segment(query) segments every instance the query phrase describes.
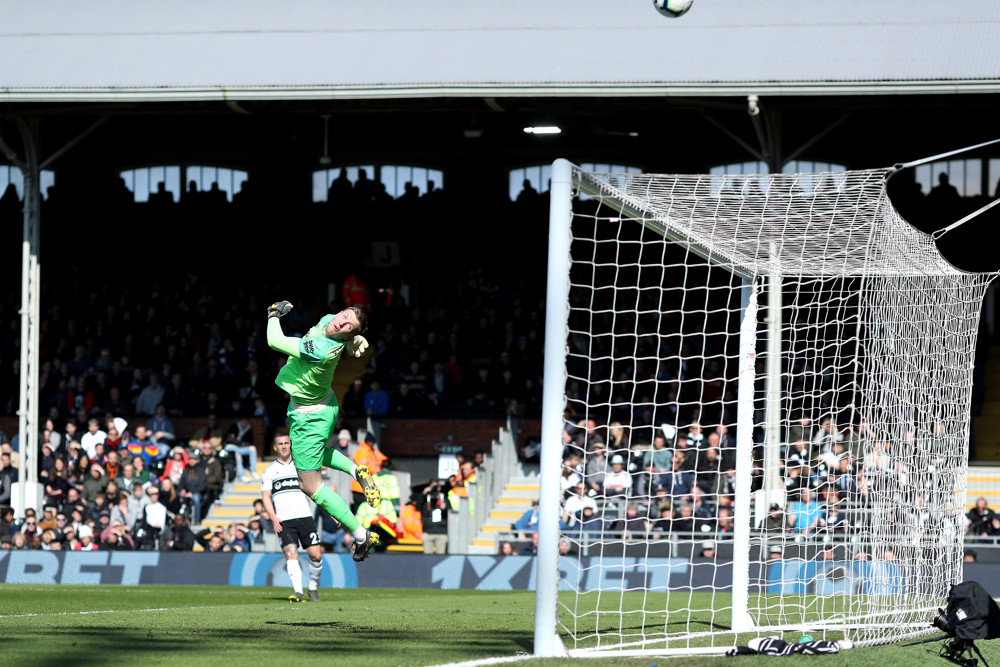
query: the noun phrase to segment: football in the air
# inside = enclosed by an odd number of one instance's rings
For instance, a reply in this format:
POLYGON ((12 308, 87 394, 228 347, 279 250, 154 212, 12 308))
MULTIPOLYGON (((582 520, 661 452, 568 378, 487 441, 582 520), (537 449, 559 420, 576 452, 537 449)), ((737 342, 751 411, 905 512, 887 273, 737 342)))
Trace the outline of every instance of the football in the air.
POLYGON ((675 18, 682 16, 691 8, 694 0, 653 0, 654 7, 663 15, 668 17, 675 18))

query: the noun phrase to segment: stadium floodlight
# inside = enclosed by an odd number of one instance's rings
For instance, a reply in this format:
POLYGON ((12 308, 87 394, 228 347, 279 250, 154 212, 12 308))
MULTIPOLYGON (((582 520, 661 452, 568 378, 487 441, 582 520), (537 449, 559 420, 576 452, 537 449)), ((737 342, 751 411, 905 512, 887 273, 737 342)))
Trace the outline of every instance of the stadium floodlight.
POLYGON ((529 134, 541 135, 560 134, 562 130, 557 126, 529 126, 523 128, 524 133, 529 134))
POLYGON ((885 194, 891 168, 815 174, 666 175, 586 172, 562 159, 552 169, 535 642, 537 655, 654 654, 718 654, 755 636, 849 638, 857 645, 885 643, 928 633, 932 615, 961 575, 973 359, 983 297, 994 274, 963 272, 942 258, 931 236, 916 230, 898 215, 885 194), (558 544, 564 434, 587 440, 575 424, 592 418, 609 451, 633 465, 632 491, 604 490, 595 499, 604 521, 561 528, 573 548, 560 558, 558 544), (671 434, 667 446, 683 450, 695 473, 648 474, 649 443, 657 433, 671 434), (814 507, 809 492, 793 495, 808 477, 821 496, 814 507), (622 442, 610 437, 614 421, 625 427, 622 442), (717 447, 721 466, 706 452, 717 447), (795 454, 801 438, 807 454, 795 454))

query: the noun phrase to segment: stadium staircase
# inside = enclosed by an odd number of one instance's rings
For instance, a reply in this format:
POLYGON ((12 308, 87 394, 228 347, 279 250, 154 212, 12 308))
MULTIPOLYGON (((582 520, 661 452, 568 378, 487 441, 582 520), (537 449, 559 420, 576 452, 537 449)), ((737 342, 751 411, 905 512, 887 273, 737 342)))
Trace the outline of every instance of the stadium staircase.
MULTIPOLYGON (((232 523, 240 523, 247 524, 249 519, 254 513, 253 502, 261 497, 260 486, 260 479, 255 479, 251 481, 236 480, 226 483, 221 492, 220 497, 211 507, 204 520, 199 524, 190 526, 195 535, 206 528, 226 528, 232 523)), ((281 551, 277 538, 274 534, 265 534, 264 538, 265 542, 264 551, 281 551)), ((257 469, 259 475, 272 460, 258 460, 257 469)), ((204 551, 203 547, 196 543, 193 551, 204 551)))
MULTIPOLYGON (((249 482, 237 479, 226 483, 222 488, 222 492, 200 524, 200 528, 224 528, 233 522, 246 523, 253 514, 253 501, 260 499, 260 479, 255 479, 249 482)), ((257 474, 261 474, 273 459, 258 459, 257 464, 257 474)))
POLYGON ((976 500, 980 497, 986 498, 989 507, 996 511, 1000 510, 1000 466, 970 466, 968 476, 967 509, 974 507, 976 500))
POLYGON ((499 546, 496 539, 497 532, 510 531, 511 527, 539 497, 539 482, 537 468, 528 474, 516 476, 508 480, 495 504, 489 510, 482 525, 467 550, 471 554, 497 554, 499 546))
POLYGON ((481 470, 477 475, 476 483, 469 486, 469 496, 458 499, 457 511, 450 513, 448 531, 448 552, 456 554, 497 554, 496 533, 510 530, 511 525, 524 513, 539 496, 538 467, 519 463, 514 433, 518 430, 515 422, 508 420, 508 425, 500 430, 498 439, 494 441, 481 470))
MULTIPOLYGON (((260 479, 255 479, 251 481, 235 480, 224 485, 220 497, 212 506, 208 514, 202 522, 200 527, 226 527, 232 522, 246 523, 254 513, 253 505, 254 501, 261 498, 260 479)), ((257 469, 258 474, 262 472, 272 460, 258 460, 257 469)))

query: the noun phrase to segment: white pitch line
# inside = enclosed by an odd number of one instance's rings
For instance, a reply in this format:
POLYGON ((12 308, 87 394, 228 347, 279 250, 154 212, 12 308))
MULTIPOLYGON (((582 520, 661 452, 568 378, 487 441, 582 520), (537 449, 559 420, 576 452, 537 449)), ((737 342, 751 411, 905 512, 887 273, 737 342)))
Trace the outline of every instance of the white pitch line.
MULTIPOLYGON (((98 610, 70 612, 33 613, 23 614, 0 615, 0 618, 15 618, 36 617, 51 616, 74 615, 106 614, 117 613, 150 612, 173 610, 179 608, 148 608, 144 609, 126 609, 104 610, 98 610)), ((183 607, 182 609, 188 609, 203 608, 205 607, 183 607)))
POLYGON ((529 654, 522 654, 513 656, 490 658, 454 663, 446 663, 439 665, 431 666, 434 667, 482 667, 490 665, 517 662, 532 659, 536 656, 529 654))

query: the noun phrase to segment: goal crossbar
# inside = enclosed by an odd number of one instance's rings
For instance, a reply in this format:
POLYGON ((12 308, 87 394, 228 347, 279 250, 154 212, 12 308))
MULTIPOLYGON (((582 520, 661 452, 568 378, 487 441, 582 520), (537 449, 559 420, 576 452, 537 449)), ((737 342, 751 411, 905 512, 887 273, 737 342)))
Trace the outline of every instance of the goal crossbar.
POLYGON ((604 204, 705 259, 727 267, 729 271, 747 280, 756 275, 925 275, 929 272, 954 275, 966 273, 947 262, 938 252, 933 237, 914 228, 897 215, 878 221, 879 209, 891 208, 884 186, 893 169, 887 168, 811 174, 665 175, 673 179, 668 189, 656 184, 664 175, 646 174, 600 174, 587 172, 572 166, 572 182, 583 193, 601 200, 604 204), (869 245, 876 251, 889 242, 909 248, 909 257, 881 258, 865 262, 851 261, 850 244, 861 237, 870 237, 869 245), (768 227, 781 228, 781 242, 774 246, 739 241, 741 234, 754 239, 768 227), (803 249, 820 233, 829 233, 823 257, 803 256, 803 249), (851 226, 822 228, 809 222, 835 217, 851 226), (723 207, 720 192, 735 185, 742 191, 723 207), (698 215, 718 221, 714 228, 708 229, 691 224, 698 215), (819 186, 825 182, 835 189, 835 198, 819 186), (809 178, 811 193, 797 186, 809 178), (836 213, 830 206, 843 205, 845 210, 836 213), (705 195, 713 195, 705 204, 705 195))

